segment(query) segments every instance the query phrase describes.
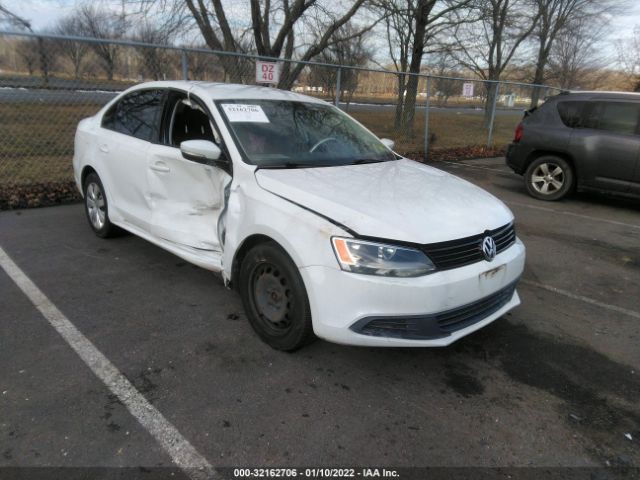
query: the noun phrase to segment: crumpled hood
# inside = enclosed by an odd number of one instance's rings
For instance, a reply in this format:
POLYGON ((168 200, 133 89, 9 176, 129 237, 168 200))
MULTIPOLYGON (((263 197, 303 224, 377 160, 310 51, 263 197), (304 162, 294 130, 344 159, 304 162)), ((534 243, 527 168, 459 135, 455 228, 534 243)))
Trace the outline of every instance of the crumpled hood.
POLYGON ((462 238, 500 227, 510 222, 514 218, 508 208, 492 195, 464 180, 440 170, 406 159, 388 162, 336 167, 297 169, 258 169, 255 174, 258 184, 264 189, 326 216, 361 235, 425 244, 462 238))

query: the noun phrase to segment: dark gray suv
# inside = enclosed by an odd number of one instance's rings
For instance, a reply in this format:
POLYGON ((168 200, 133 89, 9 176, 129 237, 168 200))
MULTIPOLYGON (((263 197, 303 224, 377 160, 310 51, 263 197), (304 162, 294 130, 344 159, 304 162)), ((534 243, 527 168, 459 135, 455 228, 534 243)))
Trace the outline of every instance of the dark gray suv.
POLYGON ((539 108, 528 111, 516 129, 514 141, 509 145, 506 157, 508 165, 517 173, 524 176, 526 188, 533 197, 544 200, 558 200, 575 189, 605 192, 640 198, 640 94, 604 92, 573 92, 560 94, 550 98, 539 108))

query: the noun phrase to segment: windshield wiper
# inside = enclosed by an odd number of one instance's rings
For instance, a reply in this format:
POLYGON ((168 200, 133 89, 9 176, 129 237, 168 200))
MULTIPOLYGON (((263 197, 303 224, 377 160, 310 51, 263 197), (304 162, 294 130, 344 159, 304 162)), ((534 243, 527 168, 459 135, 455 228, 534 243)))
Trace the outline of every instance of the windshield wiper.
POLYGON ((376 163, 380 163, 388 161, 390 161, 390 159, 376 159, 366 158, 362 158, 353 161, 353 162, 349 163, 353 165, 363 164, 376 163))
POLYGON ((324 167, 333 165, 329 164, 313 164, 297 162, 284 162, 284 163, 261 165, 258 166, 259 169, 288 169, 305 168, 324 167))

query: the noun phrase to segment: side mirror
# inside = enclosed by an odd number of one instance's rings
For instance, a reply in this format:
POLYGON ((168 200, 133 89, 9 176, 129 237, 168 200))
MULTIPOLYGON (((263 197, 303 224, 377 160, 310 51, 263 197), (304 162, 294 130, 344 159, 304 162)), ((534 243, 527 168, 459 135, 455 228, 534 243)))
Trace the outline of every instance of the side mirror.
POLYGON ((180 150, 184 158, 188 160, 203 164, 208 164, 213 165, 219 162, 222 152, 220 148, 213 142, 206 140, 186 140, 180 144, 180 150))
POLYGON ((392 140, 385 138, 381 139, 381 141, 385 146, 391 150, 393 150, 395 145, 395 142, 392 140))

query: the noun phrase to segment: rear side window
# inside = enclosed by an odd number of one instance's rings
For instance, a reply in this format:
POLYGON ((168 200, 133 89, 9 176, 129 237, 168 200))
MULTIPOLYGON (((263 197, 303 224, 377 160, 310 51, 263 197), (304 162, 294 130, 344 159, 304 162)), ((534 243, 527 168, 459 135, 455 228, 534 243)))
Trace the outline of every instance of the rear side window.
POLYGON ((581 118, 585 103, 582 101, 565 101, 557 103, 558 112, 564 125, 571 128, 576 128, 581 126, 581 118))
POLYGON ((109 109, 103 117, 102 126, 108 129, 144 140, 149 141, 157 141, 158 139, 160 121, 163 105, 164 91, 160 90, 146 90, 131 93, 123 98, 109 109))

